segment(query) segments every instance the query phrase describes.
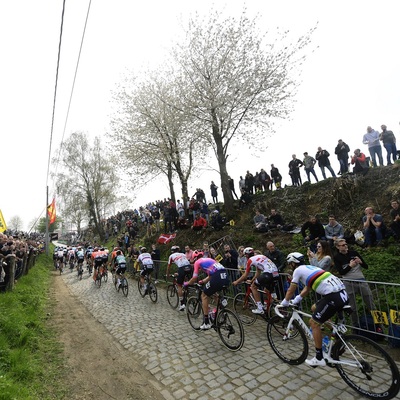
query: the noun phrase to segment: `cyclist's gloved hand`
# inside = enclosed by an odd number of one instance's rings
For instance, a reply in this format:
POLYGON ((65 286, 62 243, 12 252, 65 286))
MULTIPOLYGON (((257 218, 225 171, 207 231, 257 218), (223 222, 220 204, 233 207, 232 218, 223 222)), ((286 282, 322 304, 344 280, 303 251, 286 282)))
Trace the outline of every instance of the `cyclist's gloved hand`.
POLYGON ((283 299, 281 303, 281 304, 283 307, 287 307, 291 304, 290 303, 288 300, 284 299, 283 299))
POLYGON ((291 299, 291 304, 296 305, 298 305, 302 300, 303 299, 301 295, 297 295, 292 301, 291 299))
POLYGON ((203 284, 203 280, 199 280, 198 282, 201 286, 203 284))
POLYGON ((188 286, 188 282, 186 280, 183 284, 184 287, 187 287, 188 286))

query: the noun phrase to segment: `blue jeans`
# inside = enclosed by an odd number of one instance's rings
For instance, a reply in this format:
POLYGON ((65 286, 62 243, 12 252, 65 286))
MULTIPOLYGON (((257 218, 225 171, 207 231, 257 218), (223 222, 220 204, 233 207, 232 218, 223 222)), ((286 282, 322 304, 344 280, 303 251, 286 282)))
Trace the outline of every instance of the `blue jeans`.
POLYGON ((340 171, 342 174, 346 172, 348 172, 348 159, 339 159, 340 167, 340 171))
POLYGON ((336 175, 333 170, 331 166, 332 165, 329 165, 325 166, 320 166, 321 171, 324 179, 326 179, 325 168, 327 168, 331 173, 332 177, 336 177, 336 175))
POLYGON ((376 159, 376 154, 378 157, 380 166, 383 166, 382 149, 380 145, 376 146, 374 146, 369 148, 369 151, 371 159, 373 163, 374 168, 375 167, 377 166, 376 159))
POLYGON ((373 243, 373 236, 375 233, 375 238, 378 243, 382 241, 383 237, 382 233, 382 229, 380 227, 378 228, 374 227, 370 228, 372 227, 365 229, 364 233, 365 237, 365 244, 368 245, 372 245, 373 243))
POLYGON ((396 161, 397 157, 397 152, 396 143, 385 143, 384 146, 387 152, 387 163, 388 165, 391 164, 391 155, 393 158, 393 162, 396 161))
POLYGON ((311 172, 318 183, 318 179, 315 172, 314 168, 305 168, 305 169, 307 176, 308 181, 311 182, 310 179, 310 174, 311 172))

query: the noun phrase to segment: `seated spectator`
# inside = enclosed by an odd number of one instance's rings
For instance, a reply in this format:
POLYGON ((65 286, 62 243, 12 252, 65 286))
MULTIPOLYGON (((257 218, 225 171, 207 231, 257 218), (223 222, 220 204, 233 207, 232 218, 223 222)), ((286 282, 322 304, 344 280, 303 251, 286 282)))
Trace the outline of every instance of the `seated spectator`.
POLYGON ((364 175, 368 172, 369 167, 365 154, 360 151, 360 149, 355 149, 354 154, 351 159, 351 164, 354 164, 353 172, 354 174, 361 173, 364 175))
POLYGON ((259 210, 256 210, 256 214, 253 219, 254 223, 255 230, 261 232, 266 232, 268 229, 265 216, 262 214, 261 214, 259 210))
POLYGON ((206 229, 207 227, 207 220, 202 217, 201 217, 199 213, 197 213, 195 218, 193 224, 191 228, 194 231, 198 231, 198 232, 206 229))
POLYGON ((315 253, 308 249, 307 254, 309 259, 310 265, 318 267, 328 272, 332 272, 333 268, 333 260, 330 246, 328 241, 320 240, 317 244, 317 250, 315 253))
POLYGON ((325 231, 322 223, 318 221, 317 217, 314 215, 310 215, 309 220, 305 222, 301 228, 301 233, 304 239, 305 244, 309 244, 312 251, 316 253, 316 245, 315 243, 322 239, 325 240, 325 231))
POLYGON ((391 203, 392 210, 390 212, 391 219, 392 221, 390 225, 390 227, 392 230, 396 239, 396 240, 400 240, 400 213, 399 202, 396 200, 392 200, 391 203))
POLYGON ((382 241, 384 237, 385 230, 386 228, 384 224, 382 215, 374 213, 373 207, 367 207, 365 210, 365 215, 362 220, 363 224, 365 241, 365 245, 370 248, 375 242, 378 246, 382 245, 382 241))
POLYGON ((239 201, 239 209, 241 210, 246 206, 251 203, 252 199, 251 195, 245 190, 242 190, 241 193, 242 193, 240 198, 239 201))
POLYGON ((335 246, 334 245, 334 241, 337 239, 341 239, 344 238, 344 229, 342 225, 337 222, 334 215, 329 215, 329 222, 325 227, 325 236, 326 238, 329 242, 331 247, 335 246))
POLYGON ((277 229, 281 229, 284 225, 284 221, 282 217, 275 209, 271 209, 271 214, 268 218, 268 225, 270 229, 277 228, 277 229))
POLYGON ((211 214, 211 223, 210 223, 214 230, 218 231, 223 229, 223 228, 225 224, 225 220, 221 215, 218 210, 214 210, 211 214))
POLYGON ((177 228, 178 230, 185 229, 189 228, 189 225, 187 219, 183 217, 179 217, 177 223, 177 228))

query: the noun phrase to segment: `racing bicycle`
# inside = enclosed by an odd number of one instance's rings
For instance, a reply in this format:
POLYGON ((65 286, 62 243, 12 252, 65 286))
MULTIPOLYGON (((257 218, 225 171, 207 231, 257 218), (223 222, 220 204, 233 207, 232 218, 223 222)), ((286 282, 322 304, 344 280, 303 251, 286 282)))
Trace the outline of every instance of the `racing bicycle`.
POLYGON ((151 275, 147 274, 144 277, 144 285, 142 285, 139 275, 138 285, 138 289, 140 294, 143 298, 148 294, 152 302, 157 302, 158 295, 156 285, 152 282, 151 275))
POLYGON ((129 287, 127 277, 126 279, 125 274, 121 274, 118 276, 117 276, 115 268, 112 272, 112 278, 115 288, 119 293, 120 289, 126 298, 128 295, 129 287), (119 278, 120 282, 118 284, 118 280, 119 278))
MULTIPOLYGON (((397 365, 388 353, 379 345, 370 339, 363 336, 352 334, 346 335, 347 326, 329 321, 324 323, 332 328, 329 337, 329 343, 325 344, 323 350, 323 356, 328 367, 335 367, 342 379, 353 389, 360 394, 368 398, 391 399, 398 395, 400 387, 400 375, 397 365)), ((287 309, 278 304, 275 308, 276 315, 268 321, 267 330, 267 337, 272 349, 281 360, 292 365, 298 365, 304 362, 307 358, 309 347, 307 338, 313 340, 312 333, 302 318, 312 316, 292 305, 287 309)), ((349 310, 350 306, 344 306, 344 311, 349 310)))

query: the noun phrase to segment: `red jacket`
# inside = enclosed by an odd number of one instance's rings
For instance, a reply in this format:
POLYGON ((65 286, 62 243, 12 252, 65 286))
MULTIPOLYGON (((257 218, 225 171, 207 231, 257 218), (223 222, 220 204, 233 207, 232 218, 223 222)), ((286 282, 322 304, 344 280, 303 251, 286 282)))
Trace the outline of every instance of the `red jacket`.
POLYGON ((204 218, 200 216, 199 218, 195 218, 194 222, 193 223, 193 227, 197 227, 202 226, 200 227, 206 228, 207 226, 207 222, 205 218, 204 220, 204 218))

